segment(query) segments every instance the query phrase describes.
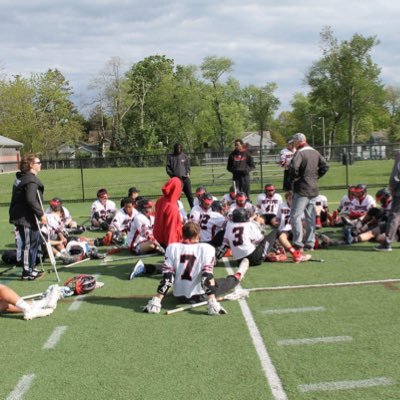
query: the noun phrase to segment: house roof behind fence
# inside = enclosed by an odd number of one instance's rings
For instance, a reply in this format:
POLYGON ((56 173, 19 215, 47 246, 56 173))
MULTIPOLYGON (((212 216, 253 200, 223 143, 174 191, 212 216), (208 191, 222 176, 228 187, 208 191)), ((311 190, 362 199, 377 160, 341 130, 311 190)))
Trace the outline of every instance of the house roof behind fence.
POLYGON ((20 142, 14 140, 1 135, 0 136, 0 146, 3 147, 7 147, 11 148, 22 147, 24 144, 20 142))

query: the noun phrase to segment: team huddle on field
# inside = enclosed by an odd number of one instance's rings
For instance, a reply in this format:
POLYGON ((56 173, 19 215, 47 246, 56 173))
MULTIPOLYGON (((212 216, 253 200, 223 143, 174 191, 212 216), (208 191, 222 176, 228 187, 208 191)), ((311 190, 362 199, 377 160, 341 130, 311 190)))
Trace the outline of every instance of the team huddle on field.
MULTIPOLYGON (((183 163, 189 163, 178 145, 175 155, 181 176, 175 176, 167 169, 170 179, 162 188, 162 196, 155 201, 139 195, 139 190, 133 187, 128 190, 128 195, 121 200, 118 208, 105 188, 97 190, 97 198, 91 206, 89 227, 78 226, 60 198, 52 198, 47 210, 34 216, 44 243, 49 245, 36 254, 30 244, 35 229, 27 229, 25 215, 13 220, 13 202, 19 207, 17 195, 13 196, 10 212, 10 222, 15 224, 16 243, 15 262, 23 267, 22 280, 35 280, 41 273, 32 266, 31 258, 38 255, 41 261, 48 251, 65 264, 77 263, 87 258, 96 259, 126 249, 136 256, 155 254, 164 256, 164 262, 159 264, 137 262, 129 276, 131 280, 143 274, 161 274, 162 278, 155 295, 143 309, 149 313, 160 313, 162 299, 172 287, 173 294, 183 302, 196 303, 207 299, 209 315, 227 313, 216 299, 237 286, 249 268, 267 262, 283 262, 291 259, 295 263, 310 261, 313 257, 308 251, 331 246, 348 245, 357 242, 375 240, 380 243, 375 250, 388 250, 388 216, 391 212, 392 196, 388 189, 380 189, 374 198, 367 193, 367 186, 363 184, 351 185, 336 210, 330 213, 327 196, 319 194, 317 182, 329 169, 325 159, 306 142, 305 134, 297 133, 289 140, 287 147, 282 151, 279 163, 285 170, 282 196, 273 184, 266 184, 262 193, 258 194, 253 204, 242 187, 249 189, 248 173, 251 168, 245 165, 250 157, 239 141, 228 163, 228 169, 238 178, 220 200, 203 186, 196 188, 194 199, 190 191, 190 167, 182 168, 183 163), (217 261, 225 256, 232 258, 238 265, 237 272, 223 279, 214 279, 213 271, 217 261), (319 227, 342 227, 343 236, 335 239, 318 232, 319 227), (192 209, 186 211, 181 200, 183 190, 192 209), (86 230, 102 232, 100 237, 94 238, 83 234, 86 230), (235 170, 235 162, 245 172, 235 170), (105 245, 107 252, 97 250, 105 245)), ((36 175, 33 165, 41 163, 30 160, 30 171, 36 175)), ((37 196, 41 205, 41 195, 38 188, 32 196, 37 196)), ((16 194, 20 184, 17 178, 16 194)))

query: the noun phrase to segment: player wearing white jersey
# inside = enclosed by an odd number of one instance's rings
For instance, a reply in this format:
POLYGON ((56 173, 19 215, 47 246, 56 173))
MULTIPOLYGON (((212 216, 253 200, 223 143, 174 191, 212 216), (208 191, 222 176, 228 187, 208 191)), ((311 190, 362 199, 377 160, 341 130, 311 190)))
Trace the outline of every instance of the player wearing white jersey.
POLYGON ((294 142, 292 138, 290 138, 287 142, 287 146, 283 149, 280 152, 278 164, 284 169, 283 190, 288 191, 292 190, 291 189, 291 183, 289 177, 289 168, 290 164, 295 152, 294 142))
POLYGON ((97 228, 104 230, 108 230, 110 224, 117 210, 114 202, 108 198, 108 193, 106 189, 100 189, 97 193, 98 200, 93 202, 91 208, 91 221, 92 227, 97 228))
POLYGON ((221 200, 222 201, 223 201, 230 205, 234 203, 236 199, 236 192, 234 186, 231 186, 229 190, 229 193, 224 194, 221 200))
POLYGON ((318 195, 318 196, 314 198, 315 207, 316 219, 316 228, 321 228, 322 226, 326 226, 331 223, 331 217, 329 214, 328 200, 326 196, 321 194, 318 195))
POLYGON ((227 223, 225 231, 224 240, 225 245, 229 246, 232 253, 232 257, 236 260, 240 260, 246 257, 249 259, 250 266, 260 265, 264 261, 269 248, 275 243, 277 231, 275 230, 271 232, 268 236, 264 236, 258 223, 249 219, 249 215, 244 208, 236 208, 232 213, 231 220, 227 223))
POLYGON ((271 184, 266 184, 264 188, 264 193, 259 194, 257 197, 256 204, 258 209, 257 211, 258 215, 262 217, 266 225, 270 225, 274 227, 278 227, 278 222, 276 216, 280 206, 282 203, 282 196, 276 192, 275 186, 271 184))
POLYGON ((359 219, 364 217, 369 209, 376 206, 375 200, 372 196, 367 194, 367 189, 366 185, 362 184, 358 184, 355 188, 354 195, 355 193, 355 197, 351 205, 349 216, 351 220, 359 219))
POLYGON ((158 286, 157 293, 148 303, 144 308, 143 312, 154 313, 159 313, 161 309, 161 301, 172 286, 174 296, 179 297, 181 301, 192 303, 196 303, 206 299, 208 302, 208 314, 213 315, 227 314, 226 310, 217 301, 216 297, 231 290, 238 285, 248 268, 248 259, 243 260, 237 272, 225 278, 214 280, 213 271, 215 263, 215 249, 210 245, 206 243, 199 243, 200 235, 200 229, 199 225, 193 222, 187 222, 183 228, 183 243, 173 243, 168 246, 166 252, 163 267, 163 278, 158 286))
POLYGON ((137 255, 149 253, 156 251, 163 253, 163 250, 153 236, 153 231, 154 217, 152 213, 154 203, 147 199, 143 198, 136 202, 138 213, 132 222, 130 230, 127 237, 128 248, 137 255))
POLYGON ((189 220, 198 224, 201 226, 206 224, 206 223, 210 217, 211 210, 211 206, 214 200, 212 195, 208 193, 203 193, 200 199, 200 203, 192 208, 189 215, 189 220))
POLYGON ((107 234, 102 238, 95 239, 94 244, 97 246, 108 246, 112 244, 123 247, 127 247, 128 243, 127 238, 133 220, 135 216, 139 214, 136 208, 134 207, 136 200, 130 197, 126 197, 121 200, 122 209, 118 210, 113 219, 109 227, 107 234))

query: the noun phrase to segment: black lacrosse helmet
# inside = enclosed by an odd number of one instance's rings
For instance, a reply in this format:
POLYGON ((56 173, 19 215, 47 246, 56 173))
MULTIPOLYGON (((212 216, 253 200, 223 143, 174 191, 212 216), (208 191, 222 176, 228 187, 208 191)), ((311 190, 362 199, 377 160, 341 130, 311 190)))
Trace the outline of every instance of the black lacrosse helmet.
POLYGON ((249 215, 248 211, 245 208, 241 207, 237 207, 239 208, 235 208, 232 213, 232 221, 235 222, 247 222, 249 219, 249 215))

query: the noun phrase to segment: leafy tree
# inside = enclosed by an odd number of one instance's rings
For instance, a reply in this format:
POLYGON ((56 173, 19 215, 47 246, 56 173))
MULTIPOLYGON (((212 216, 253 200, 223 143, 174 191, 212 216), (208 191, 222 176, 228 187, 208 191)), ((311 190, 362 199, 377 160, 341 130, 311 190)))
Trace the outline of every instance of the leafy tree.
POLYGON ((311 88, 310 94, 312 101, 319 109, 323 110, 323 117, 331 122, 330 141, 333 143, 337 126, 346 117, 348 143, 353 146, 356 134, 357 121, 372 111, 382 103, 382 85, 379 78, 380 70, 371 57, 371 50, 379 43, 375 37, 364 37, 358 34, 354 35, 351 40, 340 43, 334 38, 330 27, 323 29, 321 36, 321 41, 323 48, 323 57, 312 65, 306 77, 307 82, 311 88))
POLYGON ((400 87, 389 86, 385 88, 385 107, 389 115, 389 132, 390 138, 394 141, 400 141, 400 87))
POLYGON ((228 131, 225 125, 224 113, 222 109, 224 100, 224 88, 220 81, 223 74, 231 72, 234 62, 228 58, 213 56, 208 56, 203 61, 200 68, 201 69, 203 78, 210 81, 212 85, 212 89, 210 93, 210 98, 217 123, 215 125, 215 131, 220 149, 223 151, 226 143, 226 136, 228 131))

